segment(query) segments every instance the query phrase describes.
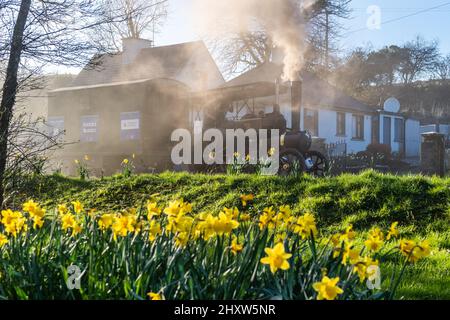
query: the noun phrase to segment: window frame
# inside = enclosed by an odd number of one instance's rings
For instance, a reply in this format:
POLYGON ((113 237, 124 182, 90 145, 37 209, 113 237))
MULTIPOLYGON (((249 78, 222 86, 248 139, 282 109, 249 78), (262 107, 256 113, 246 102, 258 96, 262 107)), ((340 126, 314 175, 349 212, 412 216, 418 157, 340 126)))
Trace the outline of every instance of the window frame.
POLYGON ((405 123, 404 119, 400 118, 394 118, 394 142, 399 143, 404 143, 405 141, 405 123), (401 122, 401 126, 399 126, 399 122, 401 122))
POLYGON ((341 137, 346 137, 346 114, 345 112, 336 112, 336 136, 341 137))
POLYGON ((319 135, 319 111, 317 110, 306 108, 304 110, 304 115, 303 119, 304 125, 304 130, 308 131, 314 136, 318 137, 319 135), (311 131, 309 127, 308 129, 310 123, 305 120, 310 119, 312 118, 312 124, 313 130, 311 131), (314 116, 313 117, 309 116, 308 117, 308 112, 313 112, 314 114, 314 116), (307 124, 308 122, 308 126, 307 124))
POLYGON ((353 114, 352 117, 352 140, 363 141, 365 140, 365 116, 363 115, 357 114, 353 114), (360 120, 359 122, 357 121, 360 120))

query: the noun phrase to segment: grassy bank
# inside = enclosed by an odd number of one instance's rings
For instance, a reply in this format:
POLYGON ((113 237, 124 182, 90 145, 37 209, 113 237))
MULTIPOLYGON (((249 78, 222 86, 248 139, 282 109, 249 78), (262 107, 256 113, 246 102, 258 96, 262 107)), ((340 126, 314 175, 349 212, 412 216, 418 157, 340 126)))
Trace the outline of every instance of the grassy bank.
MULTIPOLYGON (((275 177, 245 176, 213 176, 165 173, 160 175, 144 175, 125 178, 118 176, 101 180, 83 181, 57 176, 30 178, 25 188, 12 198, 9 206, 20 208, 23 201, 32 198, 42 203, 45 207, 50 208, 58 204, 79 200, 88 208, 94 208, 100 211, 118 210, 131 207, 138 207, 145 204, 150 195, 157 194, 162 201, 167 201, 182 197, 193 204, 195 210, 218 212, 224 207, 239 206, 239 195, 251 193, 256 195, 255 203, 256 211, 268 206, 290 205, 294 213, 312 212, 316 217, 318 226, 323 234, 330 234, 342 230, 343 226, 351 224, 363 235, 375 225, 385 229, 394 221, 399 221, 399 229, 403 237, 416 237, 429 239, 433 249, 432 255, 427 259, 406 269, 405 278, 398 291, 397 298, 426 299, 450 299, 450 179, 428 178, 420 176, 402 176, 383 175, 369 171, 359 175, 344 175, 332 178, 316 179, 309 177, 298 179, 287 179, 275 177)), ((393 260, 386 268, 393 271, 396 264, 393 260)))

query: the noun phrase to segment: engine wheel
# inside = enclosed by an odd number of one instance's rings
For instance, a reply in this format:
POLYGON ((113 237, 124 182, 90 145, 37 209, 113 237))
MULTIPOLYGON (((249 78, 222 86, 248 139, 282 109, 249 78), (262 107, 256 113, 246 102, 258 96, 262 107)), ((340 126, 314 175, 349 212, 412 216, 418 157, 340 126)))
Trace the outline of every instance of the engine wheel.
POLYGON ((301 153, 294 149, 288 149, 280 153, 280 159, 278 175, 281 176, 287 176, 298 175, 306 171, 305 159, 301 153))
POLYGON ((311 159, 312 167, 309 169, 307 169, 307 172, 316 177, 324 177, 325 175, 329 170, 329 163, 325 156, 321 153, 316 151, 310 151, 305 154, 306 159, 311 159))

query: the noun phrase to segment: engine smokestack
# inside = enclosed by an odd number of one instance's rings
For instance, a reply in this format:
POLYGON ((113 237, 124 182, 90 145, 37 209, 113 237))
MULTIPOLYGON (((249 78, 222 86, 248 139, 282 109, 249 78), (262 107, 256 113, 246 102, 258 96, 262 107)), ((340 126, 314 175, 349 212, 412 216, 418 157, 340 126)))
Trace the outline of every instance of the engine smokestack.
POLYGON ((292 129, 295 133, 300 131, 300 116, 302 101, 302 81, 293 81, 291 85, 291 101, 292 123, 292 129))

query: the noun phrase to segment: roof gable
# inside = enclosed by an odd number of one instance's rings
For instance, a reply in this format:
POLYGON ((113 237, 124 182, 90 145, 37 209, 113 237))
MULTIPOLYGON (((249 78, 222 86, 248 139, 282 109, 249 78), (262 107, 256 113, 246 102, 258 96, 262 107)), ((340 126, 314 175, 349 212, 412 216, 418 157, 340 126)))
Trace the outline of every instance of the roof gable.
POLYGON ((121 82, 164 78, 171 79, 177 79, 178 75, 184 72, 188 72, 195 74, 196 65, 191 62, 198 56, 209 57, 209 61, 203 61, 210 64, 210 68, 215 68, 216 76, 222 77, 219 70, 211 56, 203 41, 197 41, 167 46, 155 47, 143 49, 138 54, 133 62, 129 64, 123 64, 122 53, 114 54, 107 54, 92 58, 94 67, 88 66, 84 68, 70 86, 76 87, 89 86, 104 84, 111 84, 121 82))

